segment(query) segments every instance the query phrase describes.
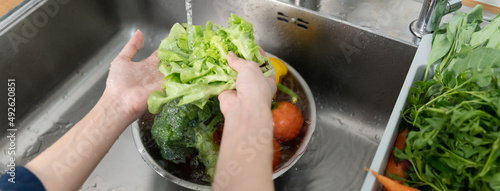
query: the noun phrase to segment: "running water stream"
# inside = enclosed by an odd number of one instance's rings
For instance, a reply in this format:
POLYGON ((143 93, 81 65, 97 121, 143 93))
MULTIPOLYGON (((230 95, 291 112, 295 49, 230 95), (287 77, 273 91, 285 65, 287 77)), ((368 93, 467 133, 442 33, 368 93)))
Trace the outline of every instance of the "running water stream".
POLYGON ((192 7, 191 0, 185 0, 185 6, 187 14, 187 18, 188 32, 188 42, 190 50, 194 49, 193 48, 193 42, 194 38, 192 22, 192 7))

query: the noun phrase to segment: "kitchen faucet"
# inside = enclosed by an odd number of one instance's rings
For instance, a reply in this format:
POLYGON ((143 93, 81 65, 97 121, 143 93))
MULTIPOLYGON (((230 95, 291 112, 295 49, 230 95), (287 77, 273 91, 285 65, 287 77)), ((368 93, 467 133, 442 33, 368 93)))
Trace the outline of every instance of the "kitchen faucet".
POLYGON ((410 25, 410 30, 416 37, 421 38, 426 34, 432 33, 437 30, 440 24, 442 17, 447 14, 455 11, 461 8, 462 4, 461 0, 424 0, 422 8, 418 19, 414 21, 410 25))

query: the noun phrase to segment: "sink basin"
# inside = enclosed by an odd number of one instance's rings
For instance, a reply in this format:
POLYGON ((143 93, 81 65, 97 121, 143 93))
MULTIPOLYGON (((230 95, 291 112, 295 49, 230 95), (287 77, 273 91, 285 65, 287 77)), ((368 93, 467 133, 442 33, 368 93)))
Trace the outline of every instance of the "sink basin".
MULTIPOLYGON (((309 85, 316 102, 317 114, 316 130, 304 155, 290 170, 274 181, 277 190, 359 190, 366 175, 362 167, 369 166, 379 143, 416 49, 412 44, 381 35, 346 22, 309 9, 274 0, 206 0, 193 2, 193 24, 202 25, 208 20, 221 24, 227 23, 230 11, 253 23, 257 43, 267 51, 284 60, 295 68, 309 85)), ((147 57, 159 46, 160 40, 168 36, 168 29, 176 22, 186 22, 184 1, 156 0, 141 1, 137 0, 49 0, 28 2, 5 19, 0 22, 0 76, 2 82, 6 82, 10 79, 16 79, 16 123, 18 131, 16 165, 22 165, 35 157, 75 124, 92 108, 104 90, 109 64, 131 36, 135 30, 141 29, 145 36, 144 46, 133 60, 140 60, 147 57)), ((163 179, 147 166, 136 150, 130 130, 126 130, 84 184, 80 190, 181 190, 185 189, 163 179)), ((8 127, 1 126, 0 150, 7 151, 8 141, 5 135, 8 127)), ((7 164, 9 157, 5 151, 0 156, 0 163, 7 164)), ((7 124, 7 117, 0 117, 0 123, 7 124)), ((6 83, 0 83, 3 90, 8 89, 6 83)), ((0 99, 7 100, 7 94, 1 94, 0 99)))

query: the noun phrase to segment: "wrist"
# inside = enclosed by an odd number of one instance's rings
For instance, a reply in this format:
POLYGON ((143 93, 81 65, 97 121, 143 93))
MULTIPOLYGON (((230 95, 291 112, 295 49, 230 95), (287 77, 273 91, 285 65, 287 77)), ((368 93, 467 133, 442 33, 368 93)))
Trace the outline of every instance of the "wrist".
POLYGON ((273 123, 271 111, 270 107, 265 104, 256 104, 248 103, 250 104, 241 103, 236 107, 232 107, 232 110, 226 112, 224 116, 226 121, 224 126, 233 126, 238 128, 225 128, 224 132, 228 131, 228 134, 240 133, 243 135, 258 133, 260 130, 264 129, 272 132, 273 128, 273 123))
POLYGON ((102 115, 104 115, 112 121, 117 122, 123 122, 127 124, 127 125, 131 123, 141 115, 132 108, 130 104, 126 103, 122 97, 105 90, 103 94, 94 108, 99 108, 99 110, 103 111, 102 115))

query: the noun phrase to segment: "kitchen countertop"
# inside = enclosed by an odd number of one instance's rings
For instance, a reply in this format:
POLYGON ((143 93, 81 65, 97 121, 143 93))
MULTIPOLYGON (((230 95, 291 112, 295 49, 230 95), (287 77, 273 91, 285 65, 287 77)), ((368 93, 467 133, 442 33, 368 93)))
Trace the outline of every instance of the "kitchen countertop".
POLYGON ((0 16, 4 15, 6 13, 13 8, 22 2, 24 0, 2 0, 0 3, 0 16))

